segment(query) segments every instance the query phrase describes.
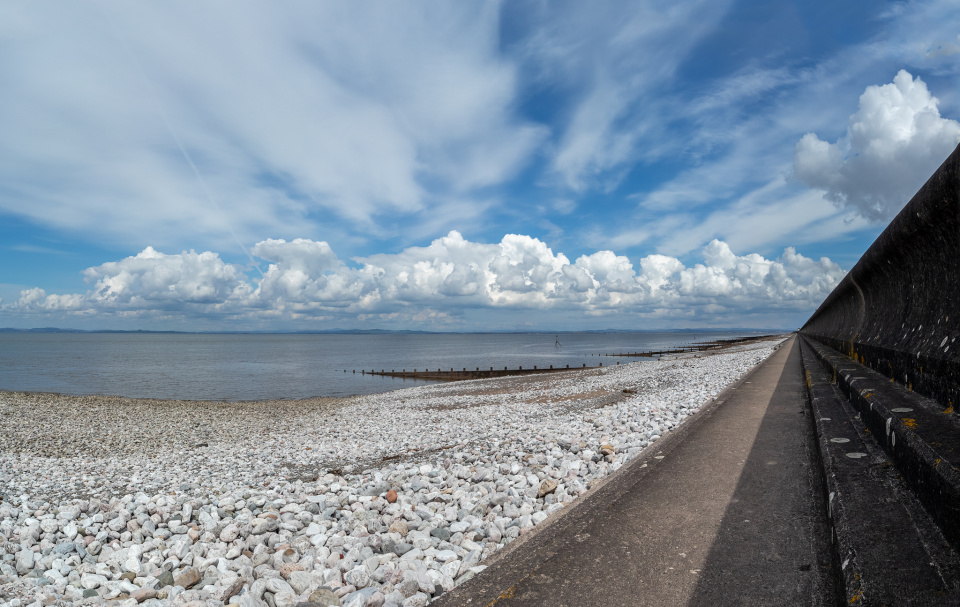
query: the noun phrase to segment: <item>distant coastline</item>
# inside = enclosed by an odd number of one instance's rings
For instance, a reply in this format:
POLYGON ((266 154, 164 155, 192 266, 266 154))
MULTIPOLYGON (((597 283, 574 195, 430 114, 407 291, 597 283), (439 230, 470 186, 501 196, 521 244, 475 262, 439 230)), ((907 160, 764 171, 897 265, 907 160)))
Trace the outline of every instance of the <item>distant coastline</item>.
POLYGON ((795 329, 778 328, 758 328, 746 327, 724 328, 709 327, 676 329, 609 329, 587 330, 550 330, 454 331, 398 330, 374 329, 343 329, 339 328, 323 330, 295 330, 287 331, 275 330, 225 331, 131 330, 107 329, 80 329, 45 327, 24 329, 22 328, 0 328, 0 333, 96 333, 119 334, 185 334, 208 335, 317 335, 321 334, 376 335, 466 335, 527 334, 535 335, 564 334, 619 334, 642 333, 694 333, 721 332, 768 332, 772 334, 792 333, 795 329))

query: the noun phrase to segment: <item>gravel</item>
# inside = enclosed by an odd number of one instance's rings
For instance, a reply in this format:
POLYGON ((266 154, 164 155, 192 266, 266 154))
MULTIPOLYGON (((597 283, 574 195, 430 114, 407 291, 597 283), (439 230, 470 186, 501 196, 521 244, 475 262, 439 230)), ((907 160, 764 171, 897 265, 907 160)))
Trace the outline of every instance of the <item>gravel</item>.
POLYGON ((326 605, 381 606, 421 605, 483 571, 483 560, 582 496, 593 483, 622 467, 771 353, 779 339, 735 346, 709 356, 688 355, 569 373, 438 384, 355 398, 219 403, 0 392, 0 607, 73 603, 135 605, 228 605, 286 607, 308 601, 326 605))

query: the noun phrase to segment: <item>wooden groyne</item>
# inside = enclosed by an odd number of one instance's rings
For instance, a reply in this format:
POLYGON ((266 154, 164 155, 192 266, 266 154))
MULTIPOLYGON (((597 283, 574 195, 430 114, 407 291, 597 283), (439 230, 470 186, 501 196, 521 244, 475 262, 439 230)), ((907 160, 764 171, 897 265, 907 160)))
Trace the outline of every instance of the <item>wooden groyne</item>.
POLYGON ((506 367, 502 369, 496 368, 482 369, 478 367, 473 370, 465 368, 458 370, 451 368, 447 370, 441 369, 405 370, 360 370, 360 374, 369 375, 439 381, 454 381, 549 373, 577 370, 588 370, 603 367, 602 363, 598 366, 588 366, 584 363, 581 367, 567 365, 563 367, 555 367, 551 365, 545 368, 535 366, 531 368, 518 367, 514 369, 506 367))
POLYGON ((689 353, 690 352, 699 351, 698 348, 689 347, 679 349, 656 351, 650 351, 627 353, 606 353, 602 356, 613 357, 659 357, 664 355, 689 353))
MULTIPOLYGON (((477 367, 472 370, 465 368, 459 370, 452 368, 420 369, 406 370, 367 369, 353 370, 352 373, 366 375, 436 381, 455 381, 550 373, 577 370, 588 370, 602 368, 604 363, 589 366, 584 362, 581 366, 572 365, 525 368, 521 366, 517 368, 497 368, 491 367, 484 369, 477 367)), ((671 354, 680 354, 718 349, 741 343, 770 338, 770 336, 755 336, 697 343, 677 349, 645 352, 598 354, 589 356, 630 357, 658 357, 671 354)))

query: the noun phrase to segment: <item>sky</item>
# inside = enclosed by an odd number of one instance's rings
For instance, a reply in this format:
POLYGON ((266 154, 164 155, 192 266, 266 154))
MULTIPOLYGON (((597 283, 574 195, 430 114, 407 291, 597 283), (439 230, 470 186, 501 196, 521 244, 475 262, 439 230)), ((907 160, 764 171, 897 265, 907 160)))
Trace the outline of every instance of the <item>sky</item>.
POLYGON ((908 200, 960 142, 960 4, 953 0, 895 2, 684 0, 565 2, 145 2, 9 0, 0 7, 0 327, 173 330, 320 330, 338 328, 464 331, 699 328, 704 327, 796 328, 804 322, 908 200))

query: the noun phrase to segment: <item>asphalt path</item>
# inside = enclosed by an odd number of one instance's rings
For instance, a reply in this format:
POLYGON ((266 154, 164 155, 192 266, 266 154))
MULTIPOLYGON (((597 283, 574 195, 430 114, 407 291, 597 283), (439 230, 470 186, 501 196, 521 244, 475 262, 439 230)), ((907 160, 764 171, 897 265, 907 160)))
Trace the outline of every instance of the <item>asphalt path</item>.
POLYGON ((596 605, 615 606, 836 605, 837 598, 822 485, 809 409, 805 400, 798 345, 794 336, 749 374, 642 455, 610 477, 541 530, 520 538, 497 556, 486 571, 431 604, 439 607, 470 606, 596 605))

